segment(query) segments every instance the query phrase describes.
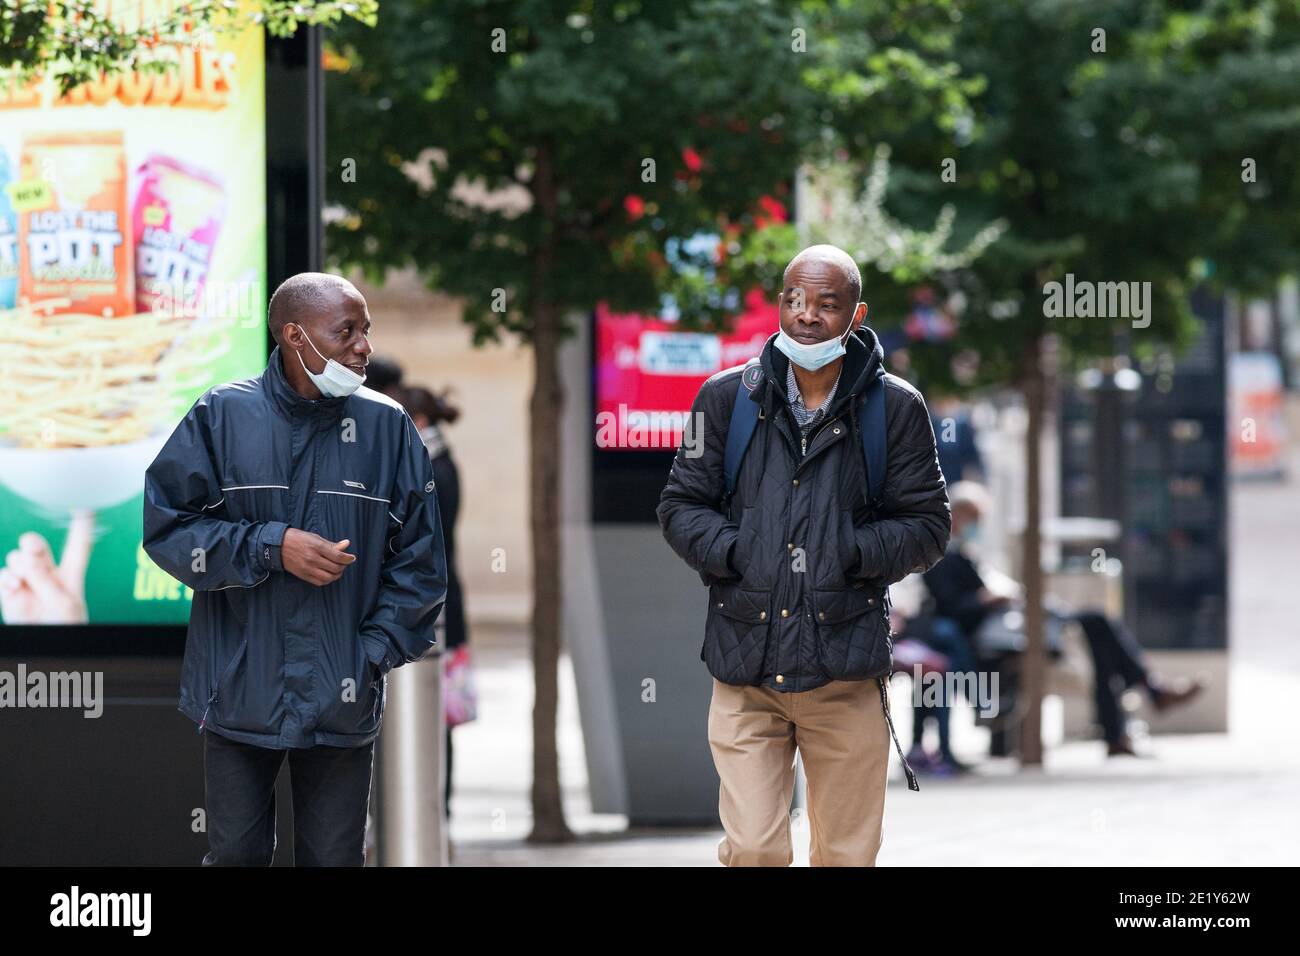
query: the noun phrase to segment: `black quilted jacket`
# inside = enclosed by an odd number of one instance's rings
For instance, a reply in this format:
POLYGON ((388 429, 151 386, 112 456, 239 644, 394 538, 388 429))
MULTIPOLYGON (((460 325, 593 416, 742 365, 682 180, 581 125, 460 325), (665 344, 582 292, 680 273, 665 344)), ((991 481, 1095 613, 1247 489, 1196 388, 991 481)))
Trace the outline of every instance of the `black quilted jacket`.
POLYGON ((835 399, 822 423, 809 436, 806 456, 801 454, 800 432, 789 412, 785 387, 788 360, 769 339, 761 355, 762 378, 743 400, 759 401, 764 408, 739 473, 735 493, 724 512, 724 449, 741 367, 717 373, 703 384, 691 410, 702 431, 702 454, 689 458, 685 443, 679 450, 656 512, 667 541, 710 588, 702 657, 713 676, 728 684, 763 685, 789 692, 809 690, 835 680, 862 680, 889 674, 892 652, 886 600, 886 585, 927 569, 943 558, 950 531, 950 512, 929 415, 920 394, 908 383, 882 371, 883 353, 875 333, 865 327, 851 337, 835 399), (870 514, 858 417, 864 387, 882 374, 886 390, 887 460, 885 489, 879 514, 870 514))

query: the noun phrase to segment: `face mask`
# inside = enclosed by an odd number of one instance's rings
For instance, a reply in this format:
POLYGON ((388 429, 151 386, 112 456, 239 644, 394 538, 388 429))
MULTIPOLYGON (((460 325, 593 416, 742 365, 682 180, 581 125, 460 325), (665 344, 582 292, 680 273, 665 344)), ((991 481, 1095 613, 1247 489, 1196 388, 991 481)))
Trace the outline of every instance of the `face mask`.
POLYGON ((960 541, 962 545, 968 546, 977 544, 980 539, 980 525, 973 523, 964 526, 960 535, 960 541))
POLYGON ((300 352, 297 353, 304 370, 321 394, 327 398, 339 398, 351 395, 364 383, 366 377, 358 375, 333 359, 326 359, 313 344, 303 328, 303 334, 313 349, 326 363, 323 373, 314 373, 305 365, 300 352))
POLYGON ((776 347, 796 365, 807 371, 816 371, 846 354, 846 341, 852 333, 852 324, 843 336, 813 344, 802 343, 789 336, 783 329, 779 330, 776 347))

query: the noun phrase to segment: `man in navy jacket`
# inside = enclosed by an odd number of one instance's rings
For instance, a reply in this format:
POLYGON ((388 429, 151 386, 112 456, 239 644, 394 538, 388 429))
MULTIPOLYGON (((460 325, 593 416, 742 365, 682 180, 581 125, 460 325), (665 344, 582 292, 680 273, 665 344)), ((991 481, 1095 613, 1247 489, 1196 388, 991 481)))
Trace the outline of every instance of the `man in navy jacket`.
POLYGON ((144 548, 157 564, 194 591, 180 690, 180 709, 204 730, 208 865, 269 865, 275 846, 274 782, 287 752, 294 799, 295 854, 298 865, 362 865, 374 746, 382 716, 387 670, 422 658, 434 645, 434 623, 445 599, 447 574, 436 494, 429 459, 412 420, 398 403, 362 385, 369 354, 370 317, 363 296, 344 278, 305 272, 282 283, 270 300, 269 324, 277 345, 260 376, 211 388, 196 401, 145 474, 144 548))

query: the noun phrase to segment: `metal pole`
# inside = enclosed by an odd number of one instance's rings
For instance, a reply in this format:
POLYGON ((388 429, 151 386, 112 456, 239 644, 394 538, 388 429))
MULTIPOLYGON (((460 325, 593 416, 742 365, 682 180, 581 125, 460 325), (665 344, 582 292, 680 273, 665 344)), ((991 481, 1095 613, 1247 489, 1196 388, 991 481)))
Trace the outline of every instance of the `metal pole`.
POLYGON ((379 738, 380 804, 379 838, 381 866, 448 866, 447 838, 443 808, 444 741, 445 737, 441 691, 442 661, 440 647, 417 663, 404 665, 389 672, 382 731, 379 738))
POLYGON ((1112 369, 1108 365, 1094 393, 1094 436, 1093 445, 1096 498, 1094 505, 1094 515, 1123 522, 1125 518, 1125 504, 1127 476, 1125 466, 1123 423, 1126 411, 1123 403, 1126 393, 1116 385, 1112 369))

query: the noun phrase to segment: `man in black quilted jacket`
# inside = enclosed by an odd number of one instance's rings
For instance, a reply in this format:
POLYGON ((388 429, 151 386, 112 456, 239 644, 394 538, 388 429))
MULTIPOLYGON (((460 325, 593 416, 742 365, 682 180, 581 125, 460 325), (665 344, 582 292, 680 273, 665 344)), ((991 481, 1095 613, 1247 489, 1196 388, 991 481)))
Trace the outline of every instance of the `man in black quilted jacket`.
POLYGON ((704 383, 692 407, 693 441, 679 449, 657 511, 666 540, 710 588, 702 657, 714 678, 708 734, 720 781, 720 813, 725 831, 718 856, 725 865, 789 865, 793 858, 789 822, 796 748, 805 767, 813 865, 873 865, 881 843, 890 734, 886 687, 892 656, 886 587, 912 573, 924 572, 943 557, 950 531, 950 512, 927 407, 914 387, 883 370, 883 353, 874 331, 865 327, 860 272, 850 256, 831 245, 806 248, 786 268, 779 306, 780 325, 754 365, 722 371, 704 383), (870 388, 884 388, 886 465, 882 489, 873 508, 868 491, 863 408, 870 388), (736 401, 758 403, 758 421, 735 478, 734 493, 726 499, 724 456, 736 401))

